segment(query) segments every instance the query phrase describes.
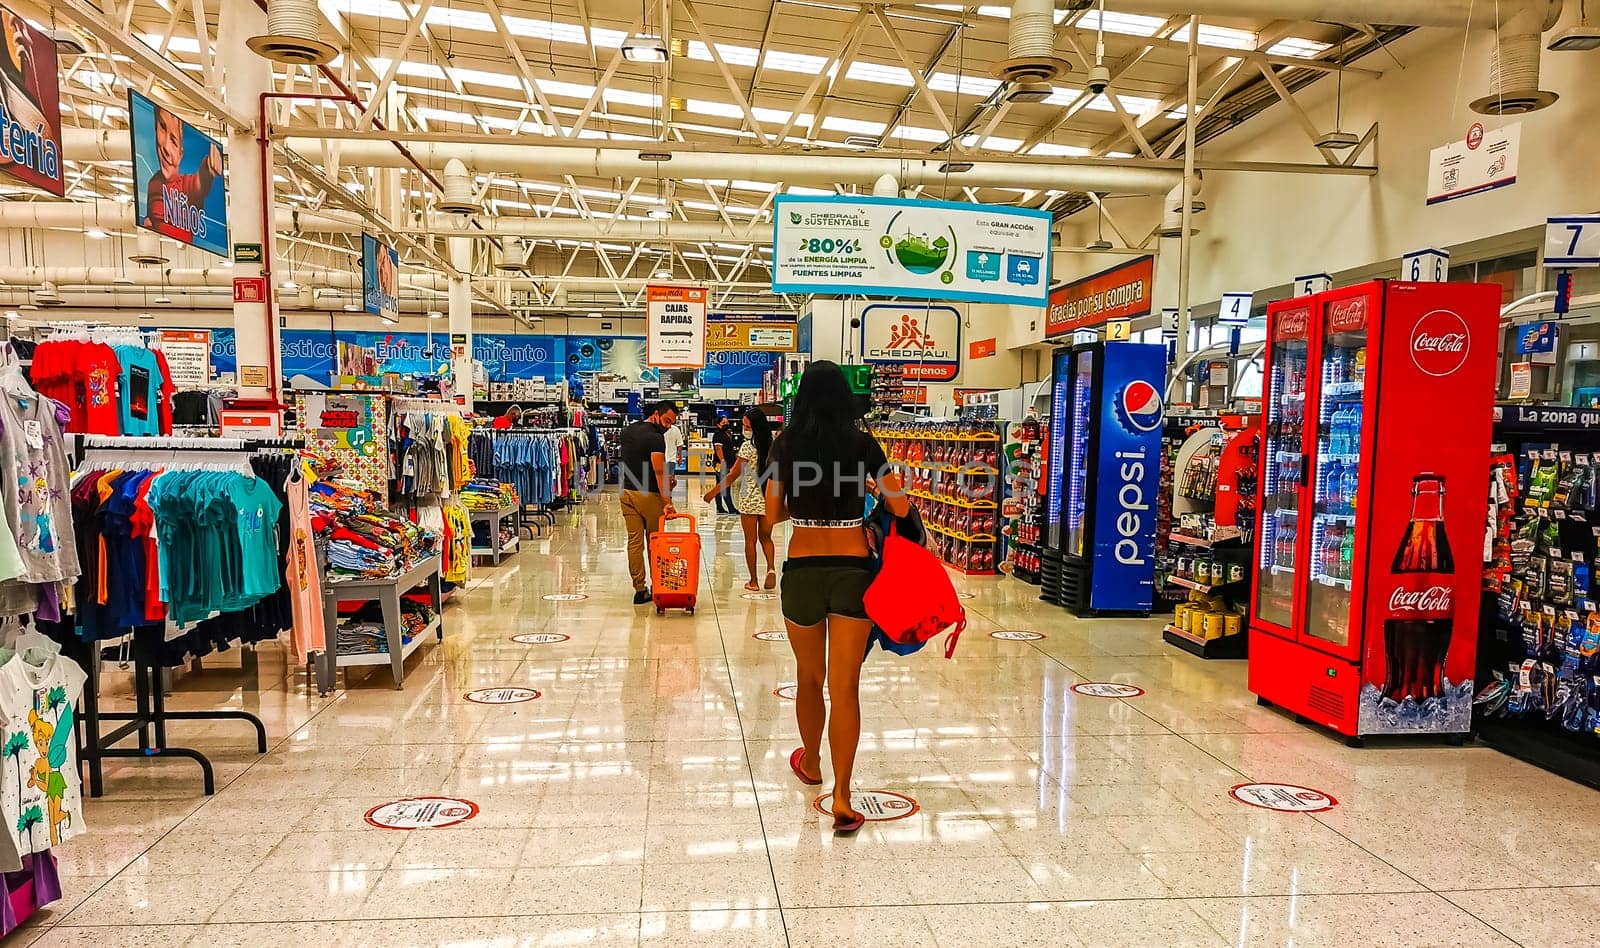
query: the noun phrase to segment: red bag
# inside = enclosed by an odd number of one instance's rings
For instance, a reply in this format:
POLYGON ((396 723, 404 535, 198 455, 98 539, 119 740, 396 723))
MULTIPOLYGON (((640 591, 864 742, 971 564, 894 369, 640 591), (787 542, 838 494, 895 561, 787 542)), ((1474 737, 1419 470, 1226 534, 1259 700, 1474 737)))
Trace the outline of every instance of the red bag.
POLYGON ((950 629, 945 651, 946 658, 951 658, 966 623, 966 616, 945 567, 929 550, 900 535, 897 527, 892 526, 884 540, 879 571, 863 597, 867 615, 890 641, 904 645, 919 645, 950 629))

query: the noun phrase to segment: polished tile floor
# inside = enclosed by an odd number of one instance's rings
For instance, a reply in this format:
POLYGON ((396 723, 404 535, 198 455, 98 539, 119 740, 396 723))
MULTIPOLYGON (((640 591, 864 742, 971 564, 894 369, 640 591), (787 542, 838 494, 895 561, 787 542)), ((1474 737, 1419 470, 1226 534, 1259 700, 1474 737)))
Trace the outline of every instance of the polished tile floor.
POLYGON ((1600 926, 1600 850, 1594 828, 1600 795, 1483 748, 1406 745, 1355 750, 1253 703, 1241 663, 1205 663, 1161 643, 1156 621, 1076 620, 1010 579, 958 578, 973 620, 953 662, 933 647, 908 660, 874 654, 864 669, 860 788, 894 791, 917 801, 912 815, 836 840, 785 762, 797 739, 791 704, 773 692, 793 679, 788 646, 752 637, 781 626, 777 601, 744 599, 736 518, 703 518, 702 604, 694 617, 631 607, 615 498, 600 497, 498 568, 483 567, 446 613, 447 640, 414 656, 402 692, 383 669, 363 670, 332 698, 320 699, 274 647, 248 665, 234 651, 179 680, 175 705, 251 709, 268 724, 272 750, 259 757, 237 724, 175 725, 171 741, 205 749, 218 764, 219 793, 201 797, 196 767, 186 761, 122 761, 110 766, 106 797, 87 803, 90 832, 60 851, 65 899, 12 939, 42 945, 863 945, 1591 945, 1600 926), (472 801, 477 816, 449 828, 404 832, 369 826, 364 815, 382 803, 430 794, 472 801), (1340 801, 1319 814, 1278 813, 1236 803, 1228 789, 1251 780, 1314 786, 1340 801), (1086 680, 1136 683, 1146 694, 1125 700, 1074 695, 1069 686, 1086 680), (540 699, 502 706, 468 702, 465 692, 502 686, 538 689, 540 699), (520 645, 511 636, 539 631, 571 636, 554 644, 520 645), (1040 642, 992 640, 993 629, 1036 629, 1040 642), (583 602, 547 602, 556 593, 585 594, 583 602))

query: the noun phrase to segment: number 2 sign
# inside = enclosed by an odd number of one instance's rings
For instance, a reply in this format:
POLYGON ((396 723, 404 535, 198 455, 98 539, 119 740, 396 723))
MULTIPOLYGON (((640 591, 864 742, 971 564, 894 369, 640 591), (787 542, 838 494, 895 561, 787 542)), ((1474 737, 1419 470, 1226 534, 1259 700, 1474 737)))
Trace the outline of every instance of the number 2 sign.
POLYGON ((1600 215, 1568 215, 1547 219, 1544 254, 1545 267, 1571 268, 1600 266, 1600 215))

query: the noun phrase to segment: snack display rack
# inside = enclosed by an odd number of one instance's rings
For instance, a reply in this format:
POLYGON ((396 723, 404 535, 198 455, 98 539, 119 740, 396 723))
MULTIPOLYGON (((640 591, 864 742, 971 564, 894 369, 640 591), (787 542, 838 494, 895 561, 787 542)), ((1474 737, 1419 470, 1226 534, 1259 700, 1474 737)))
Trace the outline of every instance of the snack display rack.
POLYGON ((1042 581, 1040 576, 1044 523, 1044 498, 1041 492, 1044 469, 1043 426, 1037 418, 1031 416, 1025 420, 1008 424, 1004 454, 1007 464, 1007 496, 1001 508, 1006 522, 1002 532, 1006 539, 1007 564, 1013 577, 1036 586, 1042 581))
POLYGON ((1173 621, 1163 631, 1164 640, 1206 659, 1245 658, 1248 646, 1246 630, 1249 606, 1248 569, 1255 526, 1255 498, 1260 432, 1260 415, 1229 415, 1213 423, 1194 425, 1172 460, 1171 516, 1162 552, 1158 554, 1158 583, 1170 601, 1175 600, 1173 621))
POLYGON ((922 421, 887 427, 877 433, 890 460, 905 468, 907 490, 930 535, 929 547, 949 566, 969 575, 988 575, 996 572, 999 537, 1000 476, 999 467, 1001 444, 997 421, 922 421))

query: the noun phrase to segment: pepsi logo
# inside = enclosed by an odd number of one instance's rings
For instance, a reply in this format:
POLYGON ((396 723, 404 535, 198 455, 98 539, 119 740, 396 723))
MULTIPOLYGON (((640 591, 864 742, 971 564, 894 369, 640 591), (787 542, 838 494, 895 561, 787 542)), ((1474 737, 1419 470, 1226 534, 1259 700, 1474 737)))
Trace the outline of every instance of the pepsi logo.
POLYGON ((1470 335, 1464 319, 1455 312, 1441 309, 1428 312, 1419 319, 1411 334, 1410 349, 1414 364, 1425 374, 1435 377, 1450 376, 1464 365, 1470 351, 1470 335))
POLYGON ((1129 382, 1119 394, 1116 405, 1118 418, 1126 428, 1135 433, 1147 433, 1156 430, 1162 422, 1162 394, 1153 384, 1141 379, 1136 379, 1129 382))

